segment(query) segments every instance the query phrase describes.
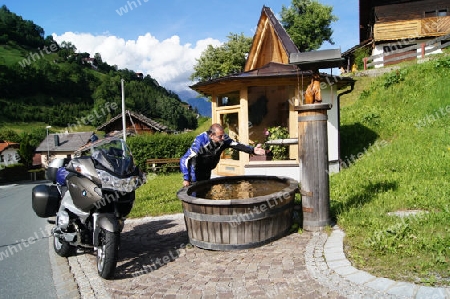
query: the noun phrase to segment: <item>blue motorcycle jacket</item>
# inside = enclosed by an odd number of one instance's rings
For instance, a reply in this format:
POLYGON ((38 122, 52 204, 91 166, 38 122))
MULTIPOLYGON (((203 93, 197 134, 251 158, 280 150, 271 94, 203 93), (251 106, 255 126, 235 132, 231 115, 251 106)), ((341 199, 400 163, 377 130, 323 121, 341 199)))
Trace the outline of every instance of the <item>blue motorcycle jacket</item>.
POLYGON ((209 138, 208 132, 203 132, 195 138, 191 146, 180 160, 180 169, 183 175, 183 179, 187 181, 194 182, 210 178, 211 170, 215 168, 219 162, 221 153, 227 148, 231 148, 251 154, 254 152, 254 148, 240 143, 231 139, 228 135, 224 135, 224 138, 222 142, 215 142, 209 138))

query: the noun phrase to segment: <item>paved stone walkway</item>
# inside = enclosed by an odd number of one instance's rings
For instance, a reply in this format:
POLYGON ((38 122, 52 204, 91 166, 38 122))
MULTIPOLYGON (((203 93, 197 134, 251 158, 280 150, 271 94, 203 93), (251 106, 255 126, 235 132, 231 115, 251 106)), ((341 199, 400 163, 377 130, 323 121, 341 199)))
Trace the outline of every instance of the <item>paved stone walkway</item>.
POLYGON ((189 246, 182 213, 174 215, 127 220, 123 234, 115 280, 104 280, 98 277, 96 270, 95 254, 88 251, 69 258, 68 263, 79 290, 79 298, 312 298, 439 298, 450 298, 450 289, 421 287, 412 284, 376 277, 352 267, 343 252, 343 232, 336 227, 329 237, 324 233, 291 234, 264 246, 247 250, 231 251, 211 251, 189 246))

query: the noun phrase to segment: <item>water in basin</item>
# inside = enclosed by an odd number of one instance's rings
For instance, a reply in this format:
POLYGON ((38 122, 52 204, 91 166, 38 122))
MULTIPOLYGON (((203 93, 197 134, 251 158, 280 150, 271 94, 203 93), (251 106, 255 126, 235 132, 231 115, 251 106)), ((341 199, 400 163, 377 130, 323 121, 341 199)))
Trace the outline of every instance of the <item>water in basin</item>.
POLYGON ((208 184, 195 188, 195 192, 189 195, 199 198, 215 200, 245 199, 261 196, 264 196, 278 192, 289 186, 289 183, 280 181, 268 180, 244 180, 232 181, 210 185, 208 184))

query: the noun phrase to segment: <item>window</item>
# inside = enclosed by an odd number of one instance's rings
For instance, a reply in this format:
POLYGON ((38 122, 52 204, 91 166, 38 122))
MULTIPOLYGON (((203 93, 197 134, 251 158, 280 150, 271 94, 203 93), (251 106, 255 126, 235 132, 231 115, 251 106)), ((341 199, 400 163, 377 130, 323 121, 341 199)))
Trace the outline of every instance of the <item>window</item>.
POLYGON ((434 17, 436 16, 436 11, 432 10, 434 11, 425 11, 424 16, 425 18, 434 17))
POLYGON ((439 17, 447 16, 448 14, 448 13, 447 9, 440 9, 442 10, 438 10, 437 15, 439 17))
POLYGON ((425 18, 434 17, 443 17, 448 15, 448 10, 446 7, 445 9, 441 9, 435 10, 426 11, 424 12, 424 16, 425 18))
POLYGON ((234 91, 236 92, 232 92, 225 94, 219 95, 218 98, 218 105, 219 107, 224 106, 228 106, 239 105, 240 103, 240 95, 239 91, 234 91))

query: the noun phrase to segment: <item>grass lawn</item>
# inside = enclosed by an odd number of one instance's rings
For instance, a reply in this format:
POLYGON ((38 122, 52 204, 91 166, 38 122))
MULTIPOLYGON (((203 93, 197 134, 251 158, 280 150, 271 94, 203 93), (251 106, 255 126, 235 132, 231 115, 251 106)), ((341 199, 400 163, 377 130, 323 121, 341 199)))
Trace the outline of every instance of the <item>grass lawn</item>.
POLYGON ((167 214, 182 213, 182 207, 181 202, 176 195, 177 191, 182 188, 183 184, 182 176, 180 172, 175 173, 167 174, 147 174, 147 183, 141 187, 136 192, 136 200, 133 208, 129 216, 131 218, 150 216, 158 216, 167 214))
POLYGON ((359 94, 358 100, 341 108, 341 155, 345 168, 340 173, 331 176, 330 183, 332 213, 346 233, 345 248, 347 256, 357 268, 363 269, 375 275, 429 285, 450 285, 450 226, 450 188, 450 86, 447 81, 450 74, 450 61, 448 57, 418 65, 408 65, 399 70, 378 78, 359 94), (406 217, 390 216, 393 211, 418 210, 422 212, 414 216, 406 217))
POLYGON ((20 62, 25 58, 22 58, 26 56, 29 54, 26 50, 15 47, 8 45, 1 45, 0 48, 0 57, 1 57, 0 61, 2 64, 9 65, 9 66, 20 62))

